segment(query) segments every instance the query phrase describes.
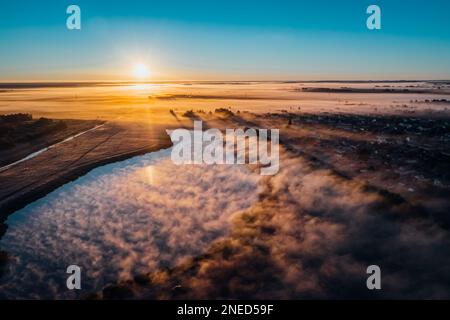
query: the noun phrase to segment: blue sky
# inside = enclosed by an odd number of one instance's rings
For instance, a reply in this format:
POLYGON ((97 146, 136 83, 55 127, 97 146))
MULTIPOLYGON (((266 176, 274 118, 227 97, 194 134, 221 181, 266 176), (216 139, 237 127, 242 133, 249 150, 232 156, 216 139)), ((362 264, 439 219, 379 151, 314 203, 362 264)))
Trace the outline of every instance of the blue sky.
POLYGON ((120 1, 66 0, 14 1, 1 0, 0 5, 0 81, 55 80, 133 80, 131 71, 135 63, 144 63, 152 72, 152 79, 243 80, 387 79, 450 79, 450 1, 444 0, 390 0, 290 1, 248 0, 184 1, 174 0, 120 1), (382 11, 382 29, 371 31, 366 28, 366 7, 371 4, 378 4, 382 11), (82 29, 70 31, 66 28, 66 9, 72 3, 81 7, 82 29))

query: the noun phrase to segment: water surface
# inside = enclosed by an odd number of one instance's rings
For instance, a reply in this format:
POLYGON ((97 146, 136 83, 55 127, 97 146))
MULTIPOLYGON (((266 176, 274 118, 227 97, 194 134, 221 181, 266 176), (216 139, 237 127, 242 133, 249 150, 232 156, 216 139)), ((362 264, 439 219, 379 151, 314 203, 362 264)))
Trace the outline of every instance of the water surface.
POLYGON ((244 166, 174 165, 170 159, 170 148, 97 168, 84 176, 63 186, 46 196, 11 215, 7 221, 9 228, 0 242, 0 249, 8 252, 9 259, 0 282, 0 298, 76 298, 100 289, 108 283, 131 278, 136 274, 176 265, 184 258, 202 254, 215 239, 226 236, 232 216, 248 208, 257 201, 259 175, 250 171, 244 166), (72 264, 82 267, 82 290, 77 292, 66 290, 66 267, 72 264))

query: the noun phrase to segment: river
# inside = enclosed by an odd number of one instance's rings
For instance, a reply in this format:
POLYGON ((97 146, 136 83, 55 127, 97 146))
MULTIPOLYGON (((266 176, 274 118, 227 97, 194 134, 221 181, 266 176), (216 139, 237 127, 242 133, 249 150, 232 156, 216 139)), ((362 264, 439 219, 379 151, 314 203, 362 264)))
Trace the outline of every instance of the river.
POLYGON ((178 166, 172 163, 169 148, 97 168, 74 181, 62 186, 51 193, 9 216, 7 223, 9 227, 0 242, 0 250, 7 251, 8 257, 0 283, 0 298, 53 299, 71 299, 82 298, 91 293, 102 289, 106 284, 128 279, 139 273, 175 266, 183 259, 203 253, 214 240, 226 236, 233 216, 252 206, 257 201, 260 190, 258 174, 251 171, 245 166, 207 165, 178 166), (66 286, 66 268, 70 265, 79 265, 82 271, 81 290, 68 290, 66 286))

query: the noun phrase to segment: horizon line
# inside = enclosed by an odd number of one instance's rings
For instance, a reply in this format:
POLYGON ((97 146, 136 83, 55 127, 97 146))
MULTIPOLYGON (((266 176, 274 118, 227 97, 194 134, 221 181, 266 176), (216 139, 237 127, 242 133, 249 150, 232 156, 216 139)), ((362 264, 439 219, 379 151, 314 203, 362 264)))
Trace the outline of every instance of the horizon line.
POLYGON ((157 80, 141 81, 119 80, 48 80, 0 81, 0 89, 16 88, 14 86, 27 88, 27 85, 31 87, 35 86, 44 85, 58 87, 87 84, 85 85, 117 84, 150 84, 173 83, 252 83, 392 83, 425 82, 450 82, 450 78, 448 79, 398 79, 394 80, 380 79, 371 80, 351 79, 347 80, 343 79, 332 79, 310 80, 219 80, 221 79, 215 80, 157 80))

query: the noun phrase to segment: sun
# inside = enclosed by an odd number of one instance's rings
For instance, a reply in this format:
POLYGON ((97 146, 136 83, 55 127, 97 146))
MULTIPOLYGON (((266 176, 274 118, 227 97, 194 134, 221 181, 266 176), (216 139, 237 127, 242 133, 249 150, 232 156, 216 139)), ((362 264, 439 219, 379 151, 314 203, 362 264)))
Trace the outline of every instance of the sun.
POLYGON ((150 74, 150 70, 149 69, 146 65, 142 63, 138 63, 133 66, 133 74, 135 78, 143 80, 144 79, 148 78, 150 74))

